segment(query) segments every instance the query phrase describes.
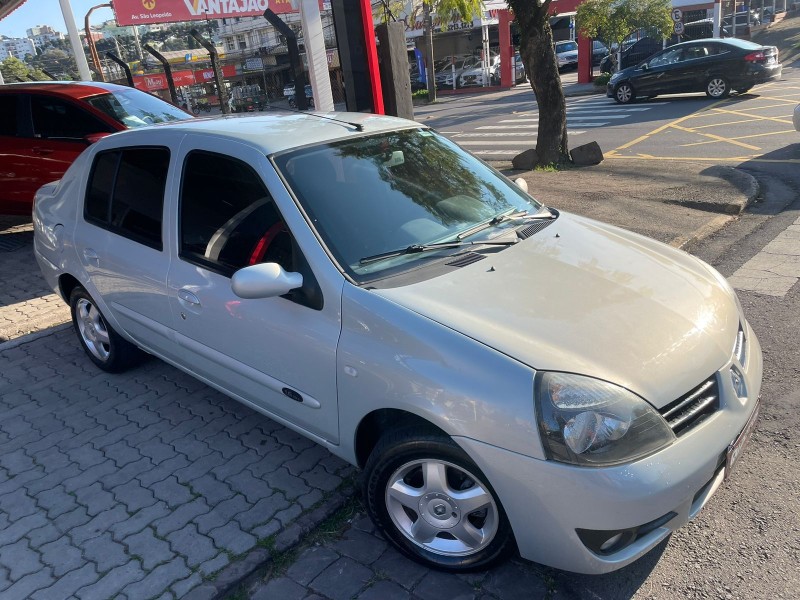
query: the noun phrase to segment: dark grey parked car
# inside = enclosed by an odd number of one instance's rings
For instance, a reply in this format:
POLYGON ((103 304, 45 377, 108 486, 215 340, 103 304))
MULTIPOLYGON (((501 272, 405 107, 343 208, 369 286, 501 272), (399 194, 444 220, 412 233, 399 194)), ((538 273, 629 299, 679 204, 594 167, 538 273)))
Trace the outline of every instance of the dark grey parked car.
POLYGON ((733 90, 743 94, 757 84, 780 78, 782 66, 778 59, 778 50, 773 46, 763 46, 739 39, 705 39, 675 45, 660 52, 636 66, 622 70, 612 76, 607 87, 607 96, 613 98, 619 103, 628 103, 639 97, 652 97, 662 94, 671 94, 704 91, 710 97, 716 99, 725 97, 733 90))

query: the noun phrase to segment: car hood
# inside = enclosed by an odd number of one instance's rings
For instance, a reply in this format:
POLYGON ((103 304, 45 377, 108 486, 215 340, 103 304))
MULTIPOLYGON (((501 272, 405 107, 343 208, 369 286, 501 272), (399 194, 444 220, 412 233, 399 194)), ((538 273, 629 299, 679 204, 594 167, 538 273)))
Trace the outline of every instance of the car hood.
POLYGON ((685 253, 635 234, 563 212, 558 220, 533 237, 444 276, 401 287, 375 290, 377 294, 539 370, 567 371, 595 377, 624 386, 660 408, 687 392, 723 366, 731 357, 739 322, 738 306, 730 286, 707 265, 685 253))
POLYGON ((615 81, 631 77, 637 73, 637 66, 632 66, 621 70, 613 74, 612 77, 615 81))

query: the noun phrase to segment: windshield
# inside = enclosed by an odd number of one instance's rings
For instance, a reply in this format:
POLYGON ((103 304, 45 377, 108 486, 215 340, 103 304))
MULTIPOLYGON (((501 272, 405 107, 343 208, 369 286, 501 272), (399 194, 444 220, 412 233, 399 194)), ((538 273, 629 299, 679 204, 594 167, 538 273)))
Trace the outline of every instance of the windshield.
MULTIPOLYGON (((361 265, 362 258, 414 245, 422 245, 455 240, 458 235, 505 212, 524 210, 535 212, 541 206, 495 171, 442 136, 424 128, 390 132, 307 148, 275 156, 274 162, 325 243, 342 267, 357 279, 374 279, 377 272, 407 268, 413 263, 453 251, 446 249, 432 253, 405 255, 361 265)), ((491 228, 489 235, 497 233, 491 228)))
POLYGON ((135 89, 115 90, 109 93, 89 98, 86 100, 89 104, 130 128, 142 127, 153 124, 188 119, 192 118, 189 114, 166 102, 154 96, 135 89))
POLYGON ((577 51, 578 49, 577 43, 573 42, 565 42, 561 43, 556 43, 556 53, 560 53, 572 51, 577 51))

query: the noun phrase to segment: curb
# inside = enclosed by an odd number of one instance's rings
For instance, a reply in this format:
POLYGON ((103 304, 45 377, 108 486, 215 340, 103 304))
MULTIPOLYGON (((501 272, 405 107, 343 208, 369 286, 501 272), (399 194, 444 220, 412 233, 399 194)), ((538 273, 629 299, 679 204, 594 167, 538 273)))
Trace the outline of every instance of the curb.
POLYGON ((725 180, 740 188, 745 197, 745 201, 726 205, 728 207, 735 207, 733 211, 725 210, 729 214, 720 215, 686 235, 678 237, 669 242, 670 246, 680 249, 684 249, 709 237, 725 227, 739 216, 760 194, 760 186, 756 178, 742 170, 732 167, 716 165, 708 170, 714 169, 713 175, 725 180))
POLYGON ((27 334, 14 339, 9 340, 0 344, 0 353, 37 340, 70 328, 72 327, 72 322, 67 322, 38 331, 27 334))
POLYGON ((276 536, 274 546, 270 549, 258 547, 250 551, 242 558, 223 568, 213 581, 209 580, 194 588, 185 596, 185 600, 222 600, 239 587, 248 586, 265 575, 272 561, 272 555, 284 553, 298 546, 309 533, 344 506, 347 501, 355 492, 355 488, 351 480, 340 488, 313 510, 300 516, 297 520, 276 536))

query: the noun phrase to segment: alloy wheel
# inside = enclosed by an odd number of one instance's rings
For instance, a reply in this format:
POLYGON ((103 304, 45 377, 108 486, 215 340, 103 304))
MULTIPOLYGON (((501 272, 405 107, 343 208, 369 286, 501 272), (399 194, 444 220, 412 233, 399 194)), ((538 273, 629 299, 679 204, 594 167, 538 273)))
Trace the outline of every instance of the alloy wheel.
POLYGON ((629 84, 621 84, 616 91, 616 97, 619 102, 624 104, 630 102, 632 98, 633 94, 632 89, 629 84))
POLYGON ((389 515, 396 528, 411 542, 433 553, 445 556, 467 556, 479 552, 491 543, 498 531, 499 517, 498 508, 488 487, 470 472, 450 462, 431 459, 406 462, 390 476, 386 485, 385 500, 389 515))
POLYGON ((714 98, 719 98, 725 95, 727 88, 727 84, 725 80, 721 78, 717 77, 710 80, 707 87, 708 95, 714 98))
POLYGON ((94 305, 94 304, 85 298, 80 298, 76 305, 76 321, 80 335, 85 345, 92 354, 99 360, 104 362, 109 359, 111 342, 107 326, 100 312, 94 305))

